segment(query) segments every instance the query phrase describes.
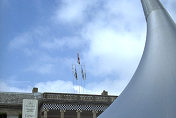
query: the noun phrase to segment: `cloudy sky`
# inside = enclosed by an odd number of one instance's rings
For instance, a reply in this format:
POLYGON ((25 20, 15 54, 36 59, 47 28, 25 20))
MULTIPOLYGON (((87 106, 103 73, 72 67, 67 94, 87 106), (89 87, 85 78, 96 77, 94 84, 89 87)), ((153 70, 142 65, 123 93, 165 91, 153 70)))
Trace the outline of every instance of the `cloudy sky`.
MULTIPOLYGON (((38 87, 40 92, 61 92, 78 93, 80 87, 82 92, 90 94, 101 94, 102 90, 107 90, 110 94, 119 95, 128 83, 136 69, 141 57, 144 48, 146 33, 146 24, 140 0, 51 0, 0 0, 0 91, 14 92, 31 92, 32 87, 38 87), (80 60, 81 64, 86 65, 86 70, 87 78, 84 84, 81 85, 81 80, 76 81, 72 73, 72 64, 76 64, 77 58, 77 52, 79 52, 80 60)), ((176 22, 176 0, 162 0, 162 2, 169 12, 176 22)))

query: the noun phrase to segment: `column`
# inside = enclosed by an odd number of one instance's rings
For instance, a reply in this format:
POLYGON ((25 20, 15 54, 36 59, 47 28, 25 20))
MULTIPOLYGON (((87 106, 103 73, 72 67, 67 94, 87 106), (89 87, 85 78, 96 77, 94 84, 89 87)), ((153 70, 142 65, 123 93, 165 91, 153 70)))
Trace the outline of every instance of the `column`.
POLYGON ((50 110, 44 110, 44 118, 47 118, 47 112, 50 110))
POLYGON ((99 112, 96 111, 92 111, 93 115, 93 118, 97 118, 96 114, 99 112))
POLYGON ((83 111, 80 110, 75 111, 77 112, 77 118, 81 118, 80 115, 80 113, 83 111))
POLYGON ((64 118, 64 114, 65 110, 60 110, 61 116, 61 118, 64 118))

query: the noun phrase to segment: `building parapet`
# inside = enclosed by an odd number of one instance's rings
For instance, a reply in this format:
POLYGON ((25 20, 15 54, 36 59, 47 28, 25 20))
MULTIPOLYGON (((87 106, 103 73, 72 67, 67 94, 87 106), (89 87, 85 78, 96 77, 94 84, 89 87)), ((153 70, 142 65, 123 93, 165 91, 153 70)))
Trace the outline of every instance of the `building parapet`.
POLYGON ((118 96, 112 96, 108 95, 108 96, 101 95, 97 95, 81 94, 75 94, 59 93, 43 93, 43 99, 52 100, 59 100, 70 101, 74 101, 89 102, 93 102, 91 101, 96 102, 108 102, 112 103, 117 97, 118 96))

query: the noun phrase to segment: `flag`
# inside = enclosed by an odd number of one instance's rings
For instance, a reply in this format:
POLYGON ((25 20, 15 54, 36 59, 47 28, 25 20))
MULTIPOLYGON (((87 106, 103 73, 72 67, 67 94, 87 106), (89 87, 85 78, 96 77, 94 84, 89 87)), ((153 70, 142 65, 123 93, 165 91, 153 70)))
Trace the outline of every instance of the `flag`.
POLYGON ((78 54, 77 52, 77 63, 80 64, 79 52, 78 54))
POLYGON ((81 67, 82 78, 84 81, 84 74, 82 66, 81 67))
POLYGON ((86 73, 85 64, 84 67, 84 80, 86 80, 86 73))
POLYGON ((86 71, 84 74, 84 80, 86 80, 86 71))
POLYGON ((77 81, 78 78, 77 77, 77 71, 75 66, 75 71, 74 75, 77 81))

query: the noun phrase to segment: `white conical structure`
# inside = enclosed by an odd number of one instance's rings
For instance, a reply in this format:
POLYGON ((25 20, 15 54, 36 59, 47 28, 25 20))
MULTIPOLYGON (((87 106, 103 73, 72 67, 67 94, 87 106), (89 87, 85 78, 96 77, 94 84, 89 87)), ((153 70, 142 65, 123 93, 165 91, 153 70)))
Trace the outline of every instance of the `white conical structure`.
POLYGON ((136 71, 131 80, 125 89, 122 93, 106 111, 99 116, 99 118, 176 118, 176 26, 174 22, 171 18, 168 13, 161 4, 159 0, 141 0, 143 7, 147 23, 147 35, 145 47, 143 55, 139 65, 136 71))

